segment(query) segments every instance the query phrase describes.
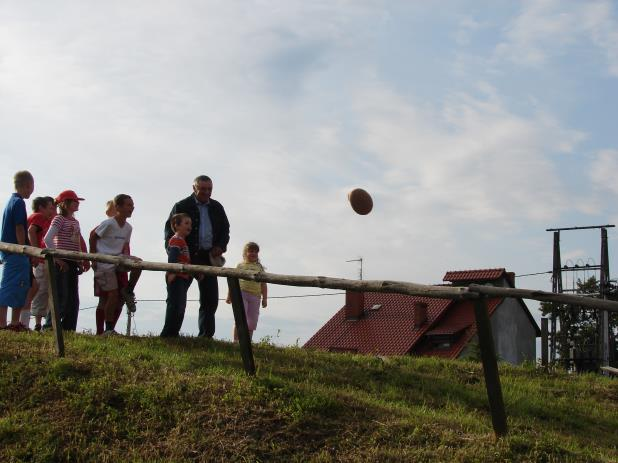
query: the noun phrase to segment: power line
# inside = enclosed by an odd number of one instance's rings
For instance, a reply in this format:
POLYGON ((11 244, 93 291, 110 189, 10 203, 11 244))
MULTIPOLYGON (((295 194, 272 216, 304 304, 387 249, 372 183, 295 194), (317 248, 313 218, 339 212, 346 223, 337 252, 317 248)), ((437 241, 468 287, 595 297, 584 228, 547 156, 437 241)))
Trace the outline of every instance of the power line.
MULTIPOLYGON (((269 296, 268 299, 283 299, 294 298, 317 297, 325 296, 342 295, 346 292, 336 292, 334 293, 311 294, 299 295, 273 296, 269 296)), ((166 302, 166 299, 136 299, 136 302, 166 302)), ((80 311, 95 309, 99 306, 97 305, 93 306, 85 307, 80 307, 80 311)), ((199 302, 199 299, 187 299, 187 302, 199 302)), ((221 299, 218 301, 224 301, 227 299, 221 299)))
POLYGON ((547 274, 551 274, 554 272, 550 271, 543 271, 545 272, 540 272, 524 274, 516 274, 516 278, 518 277, 522 277, 538 275, 547 274))
MULTIPOLYGON (((315 297, 341 295, 345 294, 345 292, 338 292, 334 293, 311 294, 297 295, 275 296, 268 296, 268 299, 283 299, 294 298, 315 297)), ((165 302, 165 299, 137 299, 136 302, 165 302)), ((199 299, 187 299, 187 302, 199 302, 199 299)), ((220 298, 219 301, 224 301, 227 299, 220 298)))

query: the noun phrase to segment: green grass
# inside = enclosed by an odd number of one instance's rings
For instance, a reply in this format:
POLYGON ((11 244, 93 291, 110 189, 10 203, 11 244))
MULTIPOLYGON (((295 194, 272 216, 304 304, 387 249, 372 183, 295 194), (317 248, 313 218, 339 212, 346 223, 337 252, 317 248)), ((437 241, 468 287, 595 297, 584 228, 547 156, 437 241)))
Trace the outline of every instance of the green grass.
POLYGON ((67 334, 65 359, 55 357, 52 334, 0 332, 0 461, 95 461, 99 462, 134 461, 387 461, 452 462, 566 461, 597 462, 618 461, 618 381, 591 375, 568 375, 561 372, 545 373, 530 367, 499 366, 510 430, 506 437, 496 441, 492 431, 481 367, 477 362, 401 357, 382 360, 375 357, 323 353, 295 348, 282 349, 263 343, 253 346, 259 373, 254 377, 245 376, 237 346, 228 343, 190 338, 163 340, 156 338, 108 338, 67 334))

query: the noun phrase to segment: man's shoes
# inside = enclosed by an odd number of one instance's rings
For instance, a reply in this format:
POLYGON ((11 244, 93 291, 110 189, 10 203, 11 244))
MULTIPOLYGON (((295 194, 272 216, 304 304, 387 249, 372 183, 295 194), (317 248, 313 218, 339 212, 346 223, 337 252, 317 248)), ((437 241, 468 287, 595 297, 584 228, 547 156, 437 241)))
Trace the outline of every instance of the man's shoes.
POLYGON ((39 332, 43 329, 42 328, 41 324, 35 324, 34 329, 34 331, 39 332))
POLYGON ((105 330, 102 335, 103 336, 119 336, 119 333, 112 329, 113 330, 105 330))
POLYGON ((130 291, 126 288, 122 288, 121 291, 121 295, 127 307, 130 312, 136 312, 136 301, 135 294, 131 291, 130 291))

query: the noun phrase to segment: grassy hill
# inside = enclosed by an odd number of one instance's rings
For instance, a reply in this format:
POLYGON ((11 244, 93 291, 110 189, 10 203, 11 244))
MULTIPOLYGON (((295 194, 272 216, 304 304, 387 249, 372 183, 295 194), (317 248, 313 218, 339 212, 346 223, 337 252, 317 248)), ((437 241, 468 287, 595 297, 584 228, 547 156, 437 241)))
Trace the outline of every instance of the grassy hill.
POLYGON ((414 358, 381 358, 315 352, 257 344, 254 350, 259 373, 254 378, 244 375, 237 347, 228 343, 190 338, 163 340, 156 338, 104 338, 85 335, 66 335, 66 359, 55 358, 51 334, 0 332, 0 461, 317 461, 474 461, 493 462, 516 461, 618 461, 618 381, 591 375, 576 376, 501 365, 501 376, 509 422, 509 436, 496 441, 493 435, 480 363, 414 358))

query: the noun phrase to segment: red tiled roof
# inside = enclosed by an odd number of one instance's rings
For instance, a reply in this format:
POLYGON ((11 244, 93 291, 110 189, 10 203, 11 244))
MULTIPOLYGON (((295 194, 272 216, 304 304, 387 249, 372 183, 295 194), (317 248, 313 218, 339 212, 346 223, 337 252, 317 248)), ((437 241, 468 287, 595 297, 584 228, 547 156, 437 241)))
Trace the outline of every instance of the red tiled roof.
MULTIPOLYGON (((476 333, 476 328, 473 301, 466 300, 464 301, 459 301, 451 307, 441 320, 437 329, 431 331, 440 331, 444 334, 454 334, 465 327, 465 332, 457 338, 450 348, 442 349, 435 348, 429 341, 425 339, 418 344, 413 350, 416 355, 438 356, 448 358, 457 358, 465 346, 476 333)), ((487 299, 487 307, 489 316, 491 316, 503 300, 500 298, 487 299)))
POLYGON ((453 282, 470 281, 488 281, 495 280, 501 277, 505 274, 505 268, 496 268, 494 269, 482 269, 474 270, 452 271, 448 271, 443 278, 443 281, 453 282))
POLYGON ((346 320, 345 315, 345 307, 341 309, 312 337, 308 340, 304 347, 342 351, 349 351, 367 354, 394 355, 404 355, 408 353, 432 324, 440 318, 452 301, 447 299, 441 299, 386 293, 365 293, 364 305, 365 309, 364 317, 359 320, 346 320), (414 327, 413 318, 413 305, 415 301, 425 302, 427 306, 427 322, 419 327, 414 327), (367 310, 377 303, 383 306, 378 310, 367 310))
MULTIPOLYGON (((323 327, 308 340, 304 347, 365 354, 394 355, 404 355, 410 353, 418 355, 432 355, 455 359, 476 332, 473 302, 468 300, 456 301, 451 300, 386 293, 365 293, 364 316, 359 320, 350 320, 345 318, 345 307, 341 308, 323 327), (425 334, 442 335, 452 335, 464 331, 452 346, 446 349, 436 349, 424 336, 425 334), (414 312, 413 303, 418 301, 427 303, 427 322, 418 328, 414 326, 414 312), (369 310, 374 304, 383 304, 379 310, 369 310)), ((503 299, 496 298, 486 300, 490 317, 503 299)))
POLYGON ((440 325, 435 328, 425 332, 426 337, 427 336, 451 335, 456 334, 469 327, 469 325, 455 326, 444 326, 440 325))

